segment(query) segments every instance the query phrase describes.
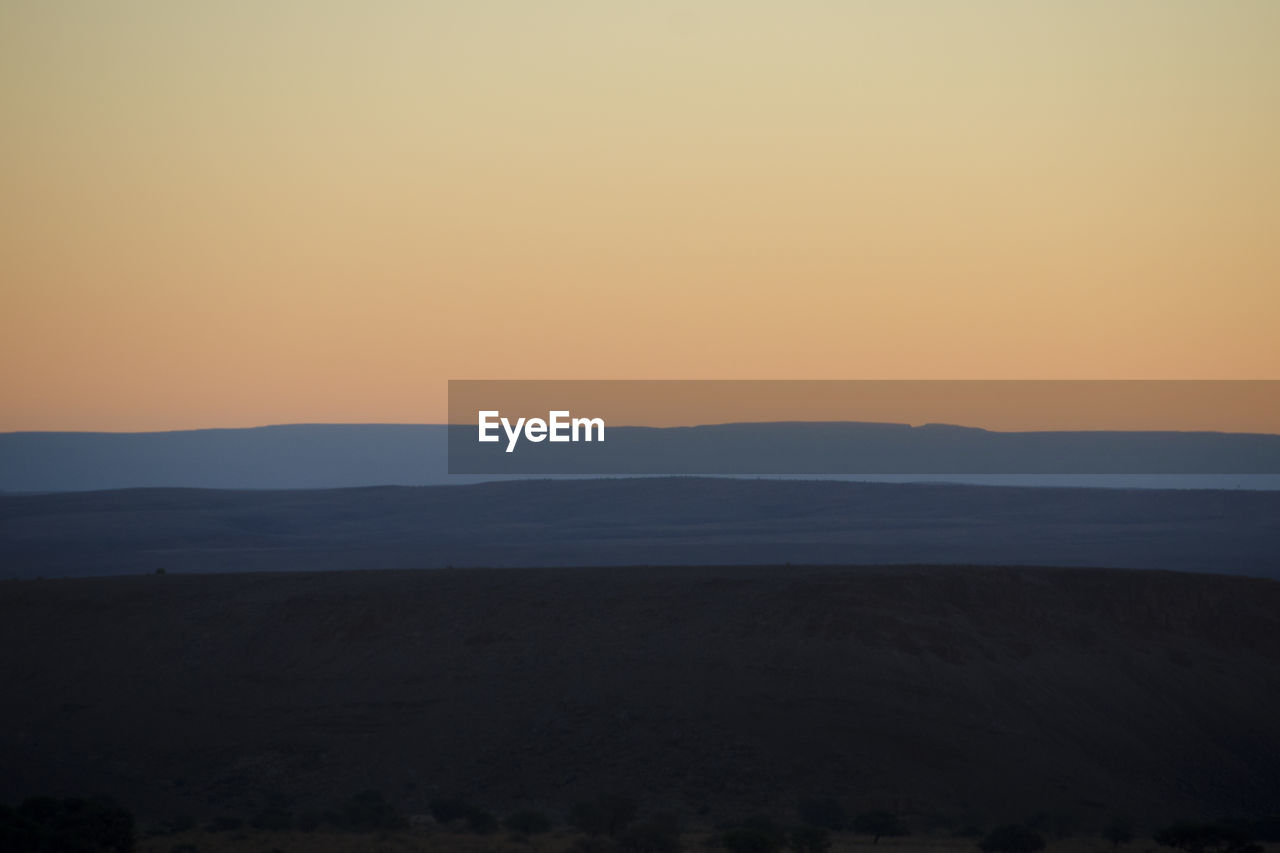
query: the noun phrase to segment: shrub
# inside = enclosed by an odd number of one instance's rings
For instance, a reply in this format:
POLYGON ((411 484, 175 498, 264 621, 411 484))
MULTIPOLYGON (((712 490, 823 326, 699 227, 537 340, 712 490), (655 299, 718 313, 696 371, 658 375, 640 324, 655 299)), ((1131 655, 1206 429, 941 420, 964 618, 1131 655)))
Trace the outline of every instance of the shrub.
POLYGON ((293 812, 281 802, 270 802, 249 819, 249 823, 252 828, 260 830, 273 831, 285 831, 291 829, 293 825, 293 812))
POLYGON ((900 819, 893 813, 883 810, 878 810, 861 814, 856 817, 853 823, 855 831, 873 836, 873 843, 878 843, 881 837, 905 836, 909 834, 907 829, 900 819))
POLYGON ((789 839, 791 848, 798 853, 824 853, 830 848, 831 844, 828 830, 818 826, 805 826, 797 829, 792 832, 789 839))
POLYGON ((407 819, 391 804, 387 801, 381 792, 374 790, 368 790, 353 796, 345 802, 333 816, 335 825, 341 829, 353 832, 374 832, 400 829, 407 825, 407 819))
POLYGON ((1028 827, 1020 825, 1005 825, 992 830, 979 844, 980 849, 986 853, 1035 853, 1045 848, 1045 841, 1041 835, 1028 827))
POLYGON ((468 828, 471 832, 483 835, 492 833, 498 829, 499 823, 496 817, 488 811, 480 808, 474 808, 467 814, 466 819, 468 828))
POLYGON ((1274 843, 1280 842, 1280 815, 1255 820, 1248 822, 1245 829, 1249 836, 1254 840, 1263 842, 1274 843))
POLYGON ((845 810, 841 804, 833 798, 816 798, 803 800, 798 804, 797 811, 799 816, 803 822, 811 826, 836 831, 843 831, 848 826, 848 819, 845 810))
POLYGON ((428 809, 435 820, 443 825, 466 819, 474 809, 461 797, 451 795, 434 798, 429 802, 428 809))
POLYGON ((1067 838, 1076 834, 1079 827, 1079 820, 1073 815, 1066 813, 1039 812, 1028 819, 1024 822, 1027 827, 1043 834, 1049 834, 1057 838, 1067 838))
POLYGON ((1177 848, 1188 853, 1261 853, 1262 847, 1251 842, 1250 836, 1245 828, 1233 825, 1217 824, 1180 823, 1167 828, 1155 834, 1155 839, 1159 845, 1177 848))
POLYGON ((503 822, 504 826, 510 831, 527 835, 546 833, 551 829, 551 820, 541 812, 529 810, 522 810, 509 815, 503 822))
POLYGON ((500 824, 497 818, 490 812, 480 807, 470 804, 460 797, 455 795, 433 798, 428 805, 431 815, 439 824, 447 825, 464 821, 468 830, 477 834, 488 834, 497 830, 500 824))
POLYGON ((632 824, 619 835, 619 847, 626 853, 677 853, 682 849, 679 821, 673 815, 660 815, 645 821, 632 824))
POLYGON ((783 848, 787 841, 786 833, 768 816, 757 815, 746 819, 728 830, 721 837, 721 843, 732 853, 773 853, 783 848))
POLYGON ((1126 818, 1116 817, 1111 820, 1103 830, 1102 837, 1113 844, 1113 849, 1122 844, 1126 844, 1133 840, 1134 835, 1131 823, 1126 818))
POLYGON ((587 834, 618 837, 634 818, 636 810, 636 803, 628 797, 614 794, 601 797, 595 800, 578 803, 571 810, 570 823, 587 834))
POLYGON ((131 813, 107 801, 75 799, 58 800, 46 797, 28 799, 16 809, 0 807, 0 850, 46 850, 109 851, 113 853, 132 853, 135 843, 135 822, 131 813))
POLYGON ((568 849, 568 853, 619 853, 620 849, 617 843, 609 839, 597 836, 577 839, 568 849))
POLYGON ((164 824, 164 830, 170 834, 174 834, 188 831, 196 828, 196 822, 195 818, 189 815, 183 814, 172 818, 164 824))
POLYGON ((739 826, 726 831, 721 838, 722 845, 731 853, 776 853, 783 848, 784 839, 780 834, 769 831, 759 827, 745 826, 739 826))

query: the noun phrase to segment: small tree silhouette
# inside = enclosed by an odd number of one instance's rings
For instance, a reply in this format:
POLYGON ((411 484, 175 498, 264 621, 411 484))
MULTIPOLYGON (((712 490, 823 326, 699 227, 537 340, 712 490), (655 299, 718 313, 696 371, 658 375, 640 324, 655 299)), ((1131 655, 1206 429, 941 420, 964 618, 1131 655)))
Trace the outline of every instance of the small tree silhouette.
POLYGON ((132 814, 108 801, 86 800, 78 798, 59 800, 48 797, 37 797, 26 800, 14 810, 0 805, 0 849, 41 851, 68 850, 89 850, 113 853, 131 853, 135 848, 135 826, 132 814))
POLYGON ((617 843, 610 839, 598 836, 580 837, 568 848, 567 853, 620 853, 621 849, 617 843))
POLYGON ((1158 844, 1179 849, 1189 853, 1262 853, 1263 848, 1259 845, 1251 842, 1249 834, 1241 827, 1234 825, 1179 823, 1160 831, 1154 837, 1158 844))
POLYGON ((570 816, 570 823, 582 831, 590 835, 606 835, 617 838, 634 818, 636 811, 636 803, 628 797, 614 794, 601 797, 595 800, 579 803, 572 808, 570 816))
POLYGON ((721 838, 722 845, 731 853, 775 853, 782 849, 785 839, 780 833, 771 832, 761 827, 747 826, 741 826, 726 831, 721 838))
POLYGON ((658 815, 649 819, 632 824, 623 831, 618 840, 619 846, 624 853, 678 853, 682 848, 680 837, 680 824, 674 815, 658 815))
POLYGON ((905 826, 897 816, 890 812, 883 810, 877 810, 858 815, 854 821, 854 828, 856 832, 873 835, 873 843, 878 843, 881 837, 904 836, 909 834, 905 826))
POLYGON ((407 825, 407 819, 377 790, 368 790, 353 796, 344 803, 336 814, 336 823, 343 829, 355 832, 367 832, 399 829, 407 825))
POLYGON ((797 811, 802 821, 811 826, 836 831, 843 831, 848 826, 848 819, 845 810, 838 800, 832 798, 813 798, 799 801, 797 811))
POLYGON ((490 812, 482 808, 477 807, 470 811, 466 817, 468 829, 475 834, 484 835, 489 834, 497 830, 500 824, 496 817, 490 812))
POLYGON ((1045 848, 1045 841, 1041 835, 1028 827, 1020 825, 1005 825, 992 830, 979 844, 980 849, 986 853, 1035 853, 1045 848))
POLYGON ((447 824, 466 819, 473 810, 472 806, 461 797, 456 795, 446 795, 433 798, 429 803, 428 807, 431 814, 438 823, 447 824))
POLYGON ((293 828, 294 816, 286 798, 278 795, 271 795, 259 810, 250 818, 249 823, 255 829, 271 831, 281 831, 293 828))
POLYGON ((1117 849, 1121 844, 1126 844, 1133 840, 1134 834, 1130 821, 1121 817, 1114 817, 1103 830, 1103 838, 1112 843, 1113 849, 1117 849))
POLYGON ((824 853, 830 848, 831 844, 828 830, 817 826, 806 826, 795 829, 791 834, 789 840, 791 849, 799 853, 824 853))
POLYGON ((531 835, 545 833, 551 829, 551 821, 544 813, 531 810, 522 810, 509 815, 503 822, 504 826, 510 831, 526 835, 531 835))

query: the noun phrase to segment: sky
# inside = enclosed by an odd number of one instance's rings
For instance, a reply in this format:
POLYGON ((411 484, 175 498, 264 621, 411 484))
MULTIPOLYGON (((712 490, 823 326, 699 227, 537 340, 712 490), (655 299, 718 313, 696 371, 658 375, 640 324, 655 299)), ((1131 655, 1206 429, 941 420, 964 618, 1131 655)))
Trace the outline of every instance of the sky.
POLYGON ((530 2, 173 2, 6 0, 0 13, 0 429, 150 430, 298 422, 443 422, 448 379, 1231 379, 1280 379, 1280 4, 1269 0, 998 0, 530 2))

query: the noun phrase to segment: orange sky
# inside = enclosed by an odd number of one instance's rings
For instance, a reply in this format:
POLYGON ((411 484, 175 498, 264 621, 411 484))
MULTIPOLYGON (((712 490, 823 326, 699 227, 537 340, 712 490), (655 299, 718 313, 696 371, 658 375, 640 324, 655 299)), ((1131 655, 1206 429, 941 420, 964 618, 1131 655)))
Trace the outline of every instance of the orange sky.
POLYGON ((449 378, 1280 378, 1280 5, 1272 0, 1082 0, 1030 4, 1001 0, 729 2, 224 2, 13 0, 0 6, 0 428, 137 430, 313 421, 444 421, 449 378))

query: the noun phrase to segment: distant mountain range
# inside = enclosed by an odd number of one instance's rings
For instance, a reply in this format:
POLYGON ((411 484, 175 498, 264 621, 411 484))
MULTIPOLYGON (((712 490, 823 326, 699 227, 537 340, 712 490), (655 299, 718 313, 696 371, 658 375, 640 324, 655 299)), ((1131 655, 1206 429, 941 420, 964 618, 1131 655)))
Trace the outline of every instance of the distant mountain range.
POLYGON ((783 422, 775 423, 737 423, 668 428, 610 427, 604 443, 592 442, 477 442, 474 426, 450 426, 448 436, 449 470, 466 474, 789 475, 985 475, 1243 474, 1280 474, 1280 436, 1261 434, 1155 431, 1073 431, 999 432, 951 425, 838 422, 783 422))
POLYGON ((1061 484, 1063 476, 1094 475, 1088 484, 1143 485, 1133 475, 1188 476, 1154 485, 1279 487, 1280 435, 1160 432, 1067 432, 1003 433, 941 425, 830 423, 720 424, 666 429, 610 426, 605 445, 522 444, 516 452, 504 454, 502 444, 477 445, 473 427, 435 425, 315 424, 144 433, 29 432, 0 434, 0 492, 66 491, 142 487, 188 487, 242 489, 456 484, 519 475, 567 474, 589 476, 604 474, 858 475, 981 480, 982 476, 1020 477, 1023 484, 1061 484))
POLYGON ((213 429, 143 433, 31 432, 0 434, 0 491, 53 491, 148 487, 189 487, 243 489, 276 488, 324 488, 375 485, 426 485, 447 481, 446 427, 434 425, 330 424, 299 424, 240 429, 213 429))

